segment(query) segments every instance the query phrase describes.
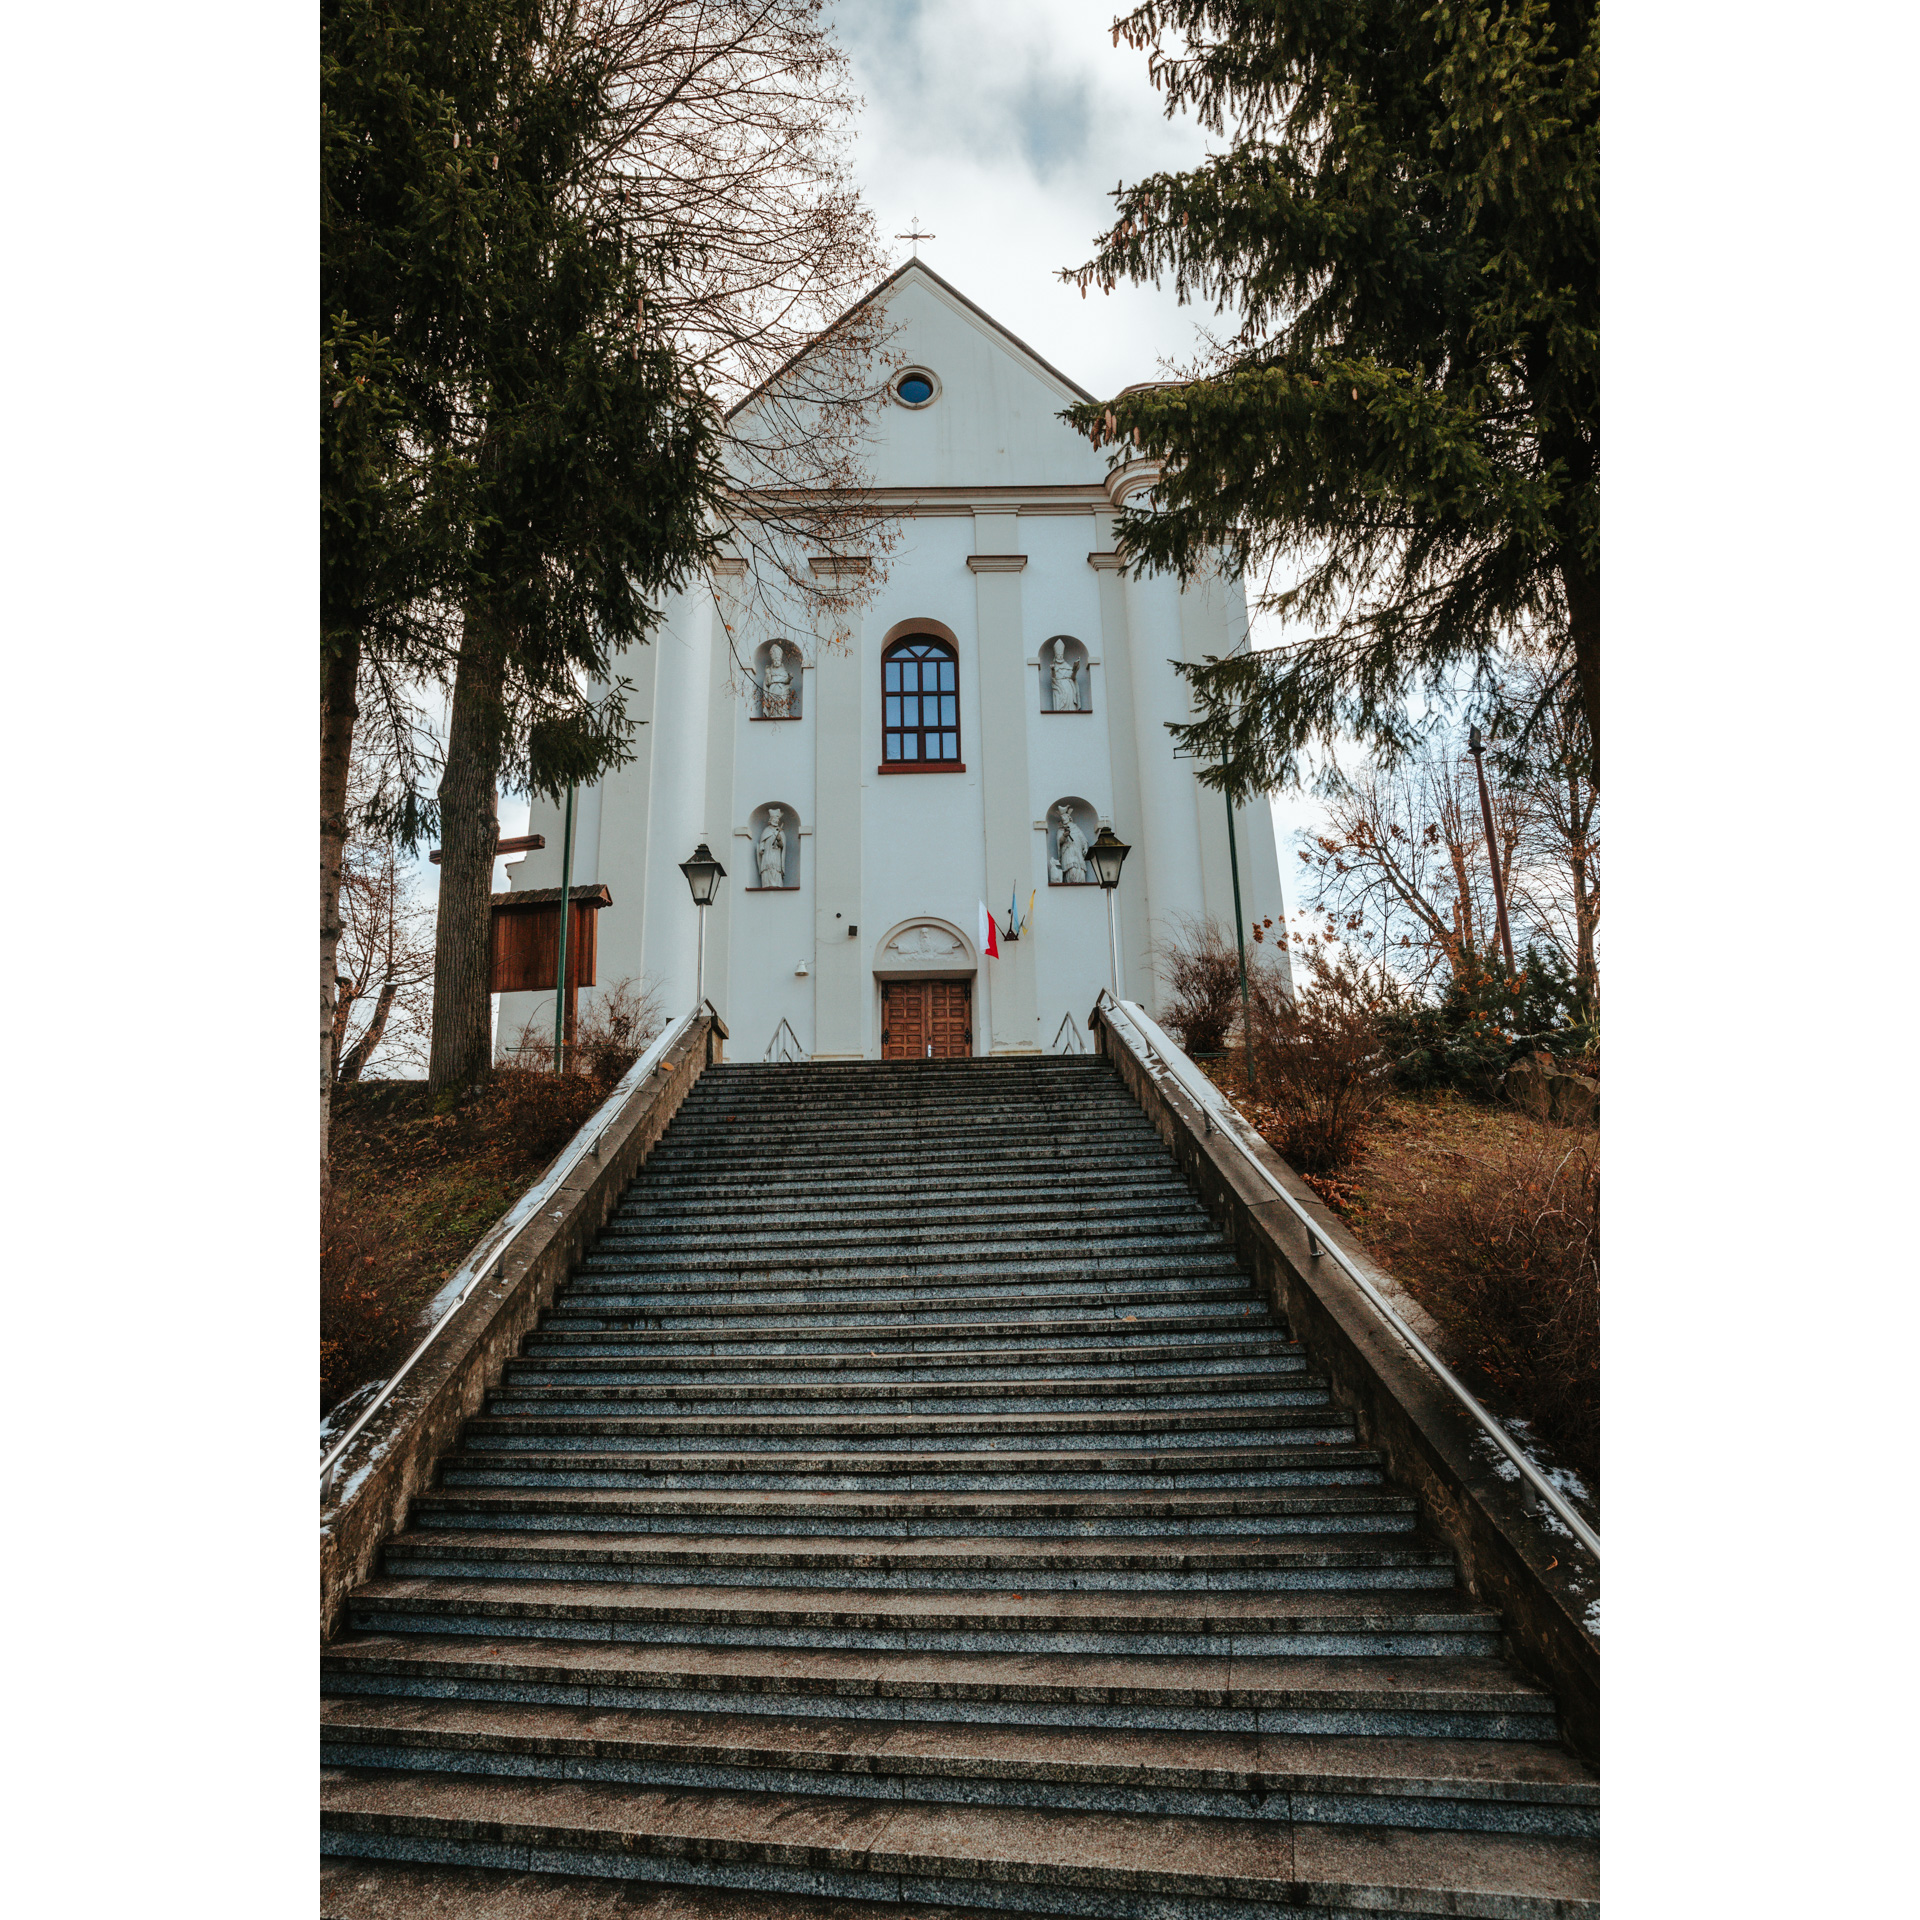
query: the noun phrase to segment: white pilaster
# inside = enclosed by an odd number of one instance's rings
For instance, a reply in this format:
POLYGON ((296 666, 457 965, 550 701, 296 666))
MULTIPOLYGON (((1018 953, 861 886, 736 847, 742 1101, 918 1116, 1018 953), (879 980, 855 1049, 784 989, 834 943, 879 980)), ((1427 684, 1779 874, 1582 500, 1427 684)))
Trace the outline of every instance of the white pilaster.
MULTIPOLYGON (((977 746, 981 770, 986 899, 990 911, 1001 912, 1000 901, 1014 895, 1023 902, 1036 883, 1034 843, 1030 822, 1039 804, 1031 793, 1027 741, 1029 693, 1021 599, 1021 574, 1027 563, 1021 548, 1016 514, 975 512, 975 552, 967 562, 974 575, 982 730, 977 746)), ((997 960, 982 962, 988 975, 990 1042, 982 1048, 976 1012, 976 1048, 985 1053, 1031 1053, 1041 1049, 1032 943, 1007 942, 997 960)))

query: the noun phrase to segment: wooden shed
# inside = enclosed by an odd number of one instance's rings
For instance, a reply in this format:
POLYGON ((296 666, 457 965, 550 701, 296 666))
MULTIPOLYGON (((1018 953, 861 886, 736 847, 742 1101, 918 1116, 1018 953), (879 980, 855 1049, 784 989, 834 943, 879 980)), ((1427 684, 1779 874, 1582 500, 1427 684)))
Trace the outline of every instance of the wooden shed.
MULTIPOLYGON (((561 891, 558 887, 492 894, 490 992, 553 991, 558 985, 561 891)), ((574 1030, 578 988, 596 985, 597 912, 611 904, 610 892, 603 883, 572 888, 567 963, 568 982, 567 1031, 569 1038, 574 1030)))

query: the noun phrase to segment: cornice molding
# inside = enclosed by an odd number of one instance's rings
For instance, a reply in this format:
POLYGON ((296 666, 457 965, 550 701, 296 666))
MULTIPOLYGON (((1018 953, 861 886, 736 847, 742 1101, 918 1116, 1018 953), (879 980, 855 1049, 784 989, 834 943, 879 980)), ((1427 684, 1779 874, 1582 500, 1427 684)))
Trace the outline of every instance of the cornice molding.
POLYGON ((1028 563, 1028 556, 1024 554, 989 553, 966 556, 967 567, 975 574, 1004 572, 1015 573, 1023 571, 1028 563))
POLYGON ((1163 463, 1153 459, 1141 459, 1128 462, 1110 472, 1106 478, 1105 489, 1110 502, 1117 509, 1130 494, 1151 488, 1159 479, 1163 463))
POLYGON ((712 571, 716 578, 742 579, 748 572, 748 563, 744 558, 722 557, 712 562, 712 571))
POLYGON ((808 564, 815 576, 821 578, 843 574, 862 574, 871 569, 871 558, 863 555, 824 555, 810 557, 808 564))
POLYGON ((1098 571, 1122 571, 1128 563, 1124 553, 1115 550, 1088 552, 1087 559, 1089 566, 1098 571))

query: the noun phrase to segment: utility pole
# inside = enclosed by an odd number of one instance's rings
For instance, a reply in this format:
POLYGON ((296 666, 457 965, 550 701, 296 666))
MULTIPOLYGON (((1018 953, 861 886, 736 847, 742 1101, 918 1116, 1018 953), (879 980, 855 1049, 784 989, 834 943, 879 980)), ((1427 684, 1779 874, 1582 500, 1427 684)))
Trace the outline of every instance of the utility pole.
POLYGON ((1488 787, 1482 762, 1483 744, 1477 724, 1470 727, 1469 751, 1475 761, 1481 809, 1494 888, 1498 932, 1510 982, 1516 969, 1506 905, 1506 886, 1498 849, 1488 787))
POLYGON ((567 791, 563 836, 563 853, 557 971, 555 1044, 555 1072, 563 1072, 567 1037, 567 975, 570 922, 571 918, 570 880, 575 794, 575 785, 570 780, 567 791))
POLYGON ((1249 1100, 1257 1097, 1254 1042, 1254 1032, 1251 1020, 1240 883, 1237 860, 1237 847, 1232 796, 1226 792, 1227 825, 1235 916, 1243 1019, 1243 1047, 1249 1100))

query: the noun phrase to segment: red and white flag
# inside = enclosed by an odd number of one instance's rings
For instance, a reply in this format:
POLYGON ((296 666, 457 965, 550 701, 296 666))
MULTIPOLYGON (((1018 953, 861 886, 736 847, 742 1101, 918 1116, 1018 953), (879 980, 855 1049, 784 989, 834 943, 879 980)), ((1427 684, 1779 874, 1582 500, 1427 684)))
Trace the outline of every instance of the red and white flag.
POLYGON ((980 952, 986 957, 999 958, 994 919, 982 900, 979 905, 979 929, 978 944, 980 952))

